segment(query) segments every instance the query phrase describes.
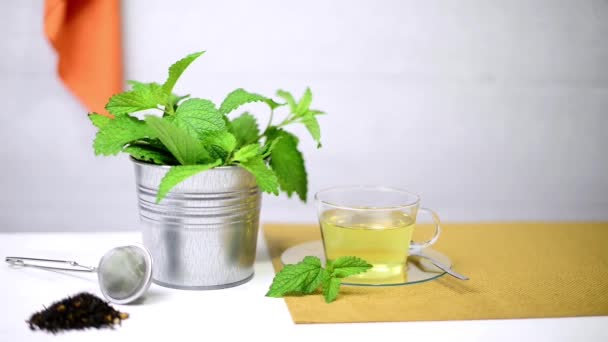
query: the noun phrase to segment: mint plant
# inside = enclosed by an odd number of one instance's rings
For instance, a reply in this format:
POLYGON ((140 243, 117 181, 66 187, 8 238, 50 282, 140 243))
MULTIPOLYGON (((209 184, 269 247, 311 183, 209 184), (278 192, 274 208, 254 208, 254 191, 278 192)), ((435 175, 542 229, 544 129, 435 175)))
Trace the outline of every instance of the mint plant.
POLYGON ((116 155, 121 152, 127 153, 137 160, 160 165, 170 165, 170 169, 161 181, 156 201, 160 202, 177 184, 198 173, 218 166, 239 165, 254 175, 261 190, 277 195, 281 189, 290 197, 295 193, 304 202, 307 198, 307 174, 303 157, 298 148, 299 139, 284 128, 291 124, 303 124, 320 148, 320 128, 316 117, 325 113, 311 108, 312 94, 308 87, 298 102, 289 91, 277 90, 278 102, 271 98, 238 88, 226 96, 219 108, 210 100, 173 94, 173 89, 179 78, 190 64, 205 52, 199 52, 188 55, 171 66, 164 84, 129 81, 131 90, 111 96, 105 108, 113 117, 90 113, 89 118, 99 130, 95 138, 93 146, 96 155, 116 155), (267 125, 261 130, 255 116, 246 111, 233 118, 233 113, 241 106, 253 102, 260 102, 267 105, 270 113, 267 125), (279 124, 273 124, 275 111, 285 108, 287 113, 279 124), (133 116, 133 112, 150 111, 142 120, 133 116))

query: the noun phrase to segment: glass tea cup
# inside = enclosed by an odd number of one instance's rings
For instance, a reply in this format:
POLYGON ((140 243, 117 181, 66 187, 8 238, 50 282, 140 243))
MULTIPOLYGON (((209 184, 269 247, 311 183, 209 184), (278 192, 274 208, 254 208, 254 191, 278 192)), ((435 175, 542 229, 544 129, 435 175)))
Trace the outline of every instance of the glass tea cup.
POLYGON ((401 284, 407 282, 407 260, 410 250, 419 250, 433 245, 438 239, 441 229, 438 215, 432 210, 420 207, 420 199, 418 195, 402 190, 392 188, 375 186, 351 186, 329 188, 316 193, 315 198, 326 260, 334 260, 343 256, 358 256, 374 266, 367 272, 344 279, 345 283, 369 285, 378 285, 401 284), (423 242, 413 242, 412 239, 418 212, 427 212, 434 222, 434 233, 431 239, 423 242))

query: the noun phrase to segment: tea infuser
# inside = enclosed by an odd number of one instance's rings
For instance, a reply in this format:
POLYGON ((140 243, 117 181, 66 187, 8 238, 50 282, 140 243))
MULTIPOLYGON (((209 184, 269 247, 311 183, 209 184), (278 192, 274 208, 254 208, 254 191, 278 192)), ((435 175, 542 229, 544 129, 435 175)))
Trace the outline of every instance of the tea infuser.
POLYGON ((137 245, 127 245, 113 248, 104 254, 97 267, 85 266, 73 261, 50 259, 46 259, 23 257, 6 257, 5 261, 13 266, 24 267, 32 267, 41 269, 67 271, 84 272, 97 273, 100 289, 105 298, 114 303, 119 304, 125 304, 130 303, 142 297, 148 289, 151 283, 152 275, 152 258, 149 252, 145 247, 137 245), (44 266, 43 263, 57 263, 69 265, 71 267, 44 266))

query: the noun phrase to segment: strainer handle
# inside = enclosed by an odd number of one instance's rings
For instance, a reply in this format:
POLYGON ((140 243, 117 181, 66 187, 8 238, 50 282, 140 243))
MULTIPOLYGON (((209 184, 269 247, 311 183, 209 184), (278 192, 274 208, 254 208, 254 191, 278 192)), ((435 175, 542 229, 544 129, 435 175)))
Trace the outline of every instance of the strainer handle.
POLYGON ((75 271, 78 272, 94 272, 98 271, 96 267, 85 266, 78 263, 74 261, 63 260, 49 259, 33 258, 25 257, 11 257, 9 256, 5 258, 6 262, 13 266, 22 267, 30 267, 49 270, 75 271), (50 266, 44 265, 44 263, 53 263, 66 264, 71 266, 73 268, 50 266))

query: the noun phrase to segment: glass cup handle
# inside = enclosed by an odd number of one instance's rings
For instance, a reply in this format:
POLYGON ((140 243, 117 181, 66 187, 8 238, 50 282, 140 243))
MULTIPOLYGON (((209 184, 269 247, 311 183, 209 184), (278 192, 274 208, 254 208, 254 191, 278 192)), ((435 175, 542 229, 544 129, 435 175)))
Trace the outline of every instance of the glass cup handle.
POLYGON ((415 242, 413 240, 410 244, 410 250, 421 250, 430 246, 434 244, 438 239, 440 235, 441 231, 439 216, 432 209, 421 207, 423 208, 419 208, 419 212, 422 211, 429 213, 431 216, 435 226, 435 231, 434 235, 430 240, 423 242, 415 242))

